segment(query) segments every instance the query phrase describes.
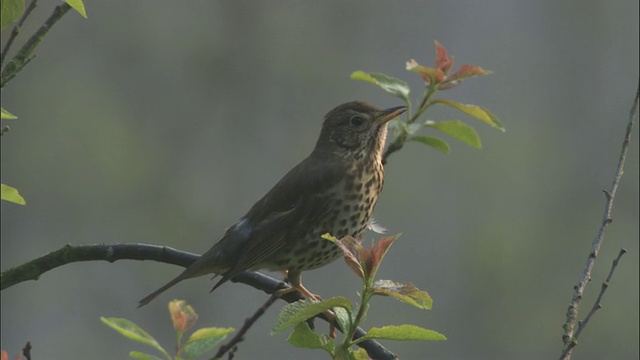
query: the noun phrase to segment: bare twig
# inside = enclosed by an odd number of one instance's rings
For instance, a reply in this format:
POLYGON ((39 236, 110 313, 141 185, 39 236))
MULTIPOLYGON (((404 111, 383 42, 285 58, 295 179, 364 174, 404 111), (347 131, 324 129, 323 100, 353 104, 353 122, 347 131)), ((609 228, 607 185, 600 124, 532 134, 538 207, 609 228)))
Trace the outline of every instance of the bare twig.
MULTIPOLYGON (((187 267, 200 256, 195 254, 181 251, 168 247, 144 244, 115 244, 111 245, 91 245, 75 246, 67 245, 62 248, 41 257, 0 273, 0 291, 28 280, 36 280, 46 272, 69 263, 87 261, 105 261, 114 262, 118 260, 150 260, 187 267)), ((243 272, 230 281, 243 283, 272 295, 277 291, 290 286, 283 282, 257 272, 243 272)), ((372 340, 366 340, 357 345, 364 348, 372 359, 386 360, 397 359, 396 355, 382 346, 379 342, 372 340)), ((286 293, 282 298, 289 303, 302 299, 302 295, 296 292, 286 293)), ((359 327, 354 338, 362 337, 367 333, 359 327)))
POLYGON ((67 3, 63 3, 63 4, 56 6, 52 14, 45 22, 27 41, 13 58, 2 70, 0 77, 0 89, 9 81, 27 64, 31 61, 35 55, 31 55, 37 46, 41 43, 48 32, 71 8, 67 3))
POLYGON ((278 296, 274 294, 250 317, 246 319, 244 324, 231 340, 225 344, 220 347, 218 351, 212 359, 213 360, 221 359, 224 354, 233 349, 236 348, 238 343, 244 340, 244 336, 251 327, 266 311, 278 298, 278 296))
MULTIPOLYGON (((566 323, 563 325, 564 333, 562 337, 564 346, 560 360, 570 359, 573 350, 577 344, 577 339, 585 324, 579 327, 579 332, 575 329, 578 322, 578 312, 587 283, 590 281, 592 269, 599 252, 604 236, 605 230, 612 221, 612 210, 615 197, 623 173, 625 161, 635 117, 637 113, 638 104, 640 93, 640 82, 639 80, 637 92, 630 111, 626 131, 613 182, 609 191, 605 191, 606 203, 602 221, 596 237, 593 241, 586 263, 581 275, 578 283, 574 288, 574 293, 566 314, 566 323)), ((616 260, 616 265, 618 260, 621 255, 616 260)))
POLYGON ((0 68, 1 68, 14 40, 18 35, 24 23, 33 10, 37 7, 37 0, 32 0, 29 5, 25 10, 23 15, 18 22, 14 27, 0 56, 0 68))
POLYGON ((31 351, 32 347, 29 341, 28 341, 22 350, 22 353, 26 360, 30 360, 32 359, 30 351, 31 351))
POLYGON ((601 302, 604 295, 609 286, 610 282, 615 271, 619 263, 621 257, 627 252, 625 249, 621 249, 617 257, 612 261, 612 266, 606 279, 602 284, 600 292, 597 297, 589 313, 585 319, 578 322, 577 329, 573 337, 573 341, 570 342, 563 351, 560 359, 568 359, 572 350, 576 347, 578 343, 577 341, 581 334, 583 330, 587 325, 592 316, 596 313, 596 311, 602 308, 601 302))
POLYGON ((577 330, 575 333, 574 338, 578 338, 583 330, 587 325, 589 321, 594 314, 598 310, 602 307, 601 302, 604 295, 609 285, 613 275, 619 263, 620 259, 627 251, 623 247, 619 252, 618 256, 613 260, 612 265, 606 280, 602 283, 600 292, 597 297, 591 310, 587 316, 584 320, 579 322, 577 330))

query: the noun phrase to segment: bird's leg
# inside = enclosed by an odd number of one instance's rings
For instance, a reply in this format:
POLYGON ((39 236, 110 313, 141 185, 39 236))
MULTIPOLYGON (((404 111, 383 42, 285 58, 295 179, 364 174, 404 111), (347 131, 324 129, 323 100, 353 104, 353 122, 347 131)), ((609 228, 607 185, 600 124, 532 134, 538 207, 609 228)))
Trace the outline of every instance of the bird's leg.
POLYGON ((276 293, 277 296, 281 297, 286 294, 297 291, 304 295, 305 298, 317 301, 321 301, 322 299, 320 295, 311 292, 302 285, 301 280, 301 274, 299 273, 292 276, 290 272, 286 270, 282 272, 285 274, 287 280, 292 287, 279 290, 276 293))
MULTIPOLYGON (((275 295, 282 297, 282 295, 295 291, 297 291, 304 295, 308 299, 316 301, 321 301, 322 299, 320 295, 312 293, 302 285, 301 277, 301 273, 292 273, 287 270, 285 273, 289 282, 291 286, 290 288, 282 289, 277 291, 275 295)), ((334 313, 330 310, 326 310, 324 313, 330 325, 329 334, 332 338, 336 339, 336 334, 335 325, 336 317, 334 313)))
POLYGON ((307 298, 317 301, 321 301, 322 299, 320 295, 311 292, 306 288, 302 284, 302 278, 301 273, 294 273, 286 271, 287 278, 293 290, 296 290, 302 294, 307 298))

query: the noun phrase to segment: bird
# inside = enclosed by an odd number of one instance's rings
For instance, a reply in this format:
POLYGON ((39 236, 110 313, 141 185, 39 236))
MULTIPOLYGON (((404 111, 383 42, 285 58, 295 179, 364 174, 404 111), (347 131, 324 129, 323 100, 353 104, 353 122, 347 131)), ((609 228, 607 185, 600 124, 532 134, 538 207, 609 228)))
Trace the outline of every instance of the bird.
POLYGON ((373 223, 372 214, 384 182, 383 156, 388 122, 406 111, 407 106, 398 106, 385 109, 378 108, 363 101, 351 101, 335 107, 325 115, 320 134, 313 150, 308 156, 294 167, 242 217, 227 229, 223 236, 207 251, 176 277, 141 300, 138 307, 143 306, 174 285, 186 279, 213 273, 222 278, 212 287, 211 292, 244 271, 253 270, 285 271, 292 290, 299 290, 306 298, 319 299, 318 295, 313 294, 302 285, 301 272, 325 266, 342 256, 342 251, 332 242, 322 237, 326 232, 338 239, 346 236, 361 239, 368 226, 373 223))

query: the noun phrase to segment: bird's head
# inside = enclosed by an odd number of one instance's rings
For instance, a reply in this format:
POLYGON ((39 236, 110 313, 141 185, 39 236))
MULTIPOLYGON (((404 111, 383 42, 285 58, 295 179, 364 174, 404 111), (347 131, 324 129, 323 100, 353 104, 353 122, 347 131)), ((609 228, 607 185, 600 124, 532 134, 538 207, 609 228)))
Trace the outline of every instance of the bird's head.
POLYGON ((330 151, 341 156, 358 160, 368 155, 379 156, 383 150, 386 137, 388 122, 406 111, 406 106, 399 106, 386 109, 381 109, 361 101, 353 101, 338 106, 329 112, 325 117, 320 136, 316 146, 316 151, 330 151))

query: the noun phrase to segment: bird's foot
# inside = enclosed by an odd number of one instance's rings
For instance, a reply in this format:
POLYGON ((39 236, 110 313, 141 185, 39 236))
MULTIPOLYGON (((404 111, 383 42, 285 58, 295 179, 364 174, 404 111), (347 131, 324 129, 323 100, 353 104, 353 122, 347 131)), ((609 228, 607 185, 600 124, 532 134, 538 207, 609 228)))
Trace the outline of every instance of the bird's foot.
POLYGON ((318 294, 314 294, 304 287, 300 285, 301 286, 293 286, 278 290, 275 293, 276 296, 281 297, 290 293, 297 292, 301 293, 305 298, 310 299, 316 301, 321 301, 322 297, 318 294))
POLYGON ((283 271, 286 276, 286 280, 285 281, 289 282, 290 286, 289 288, 281 289, 276 292, 277 296, 281 297, 286 294, 293 292, 298 292, 302 294, 305 298, 310 299, 316 301, 321 301, 322 299, 320 295, 311 292, 306 288, 302 284, 301 277, 300 273, 293 275, 288 271, 283 271))

